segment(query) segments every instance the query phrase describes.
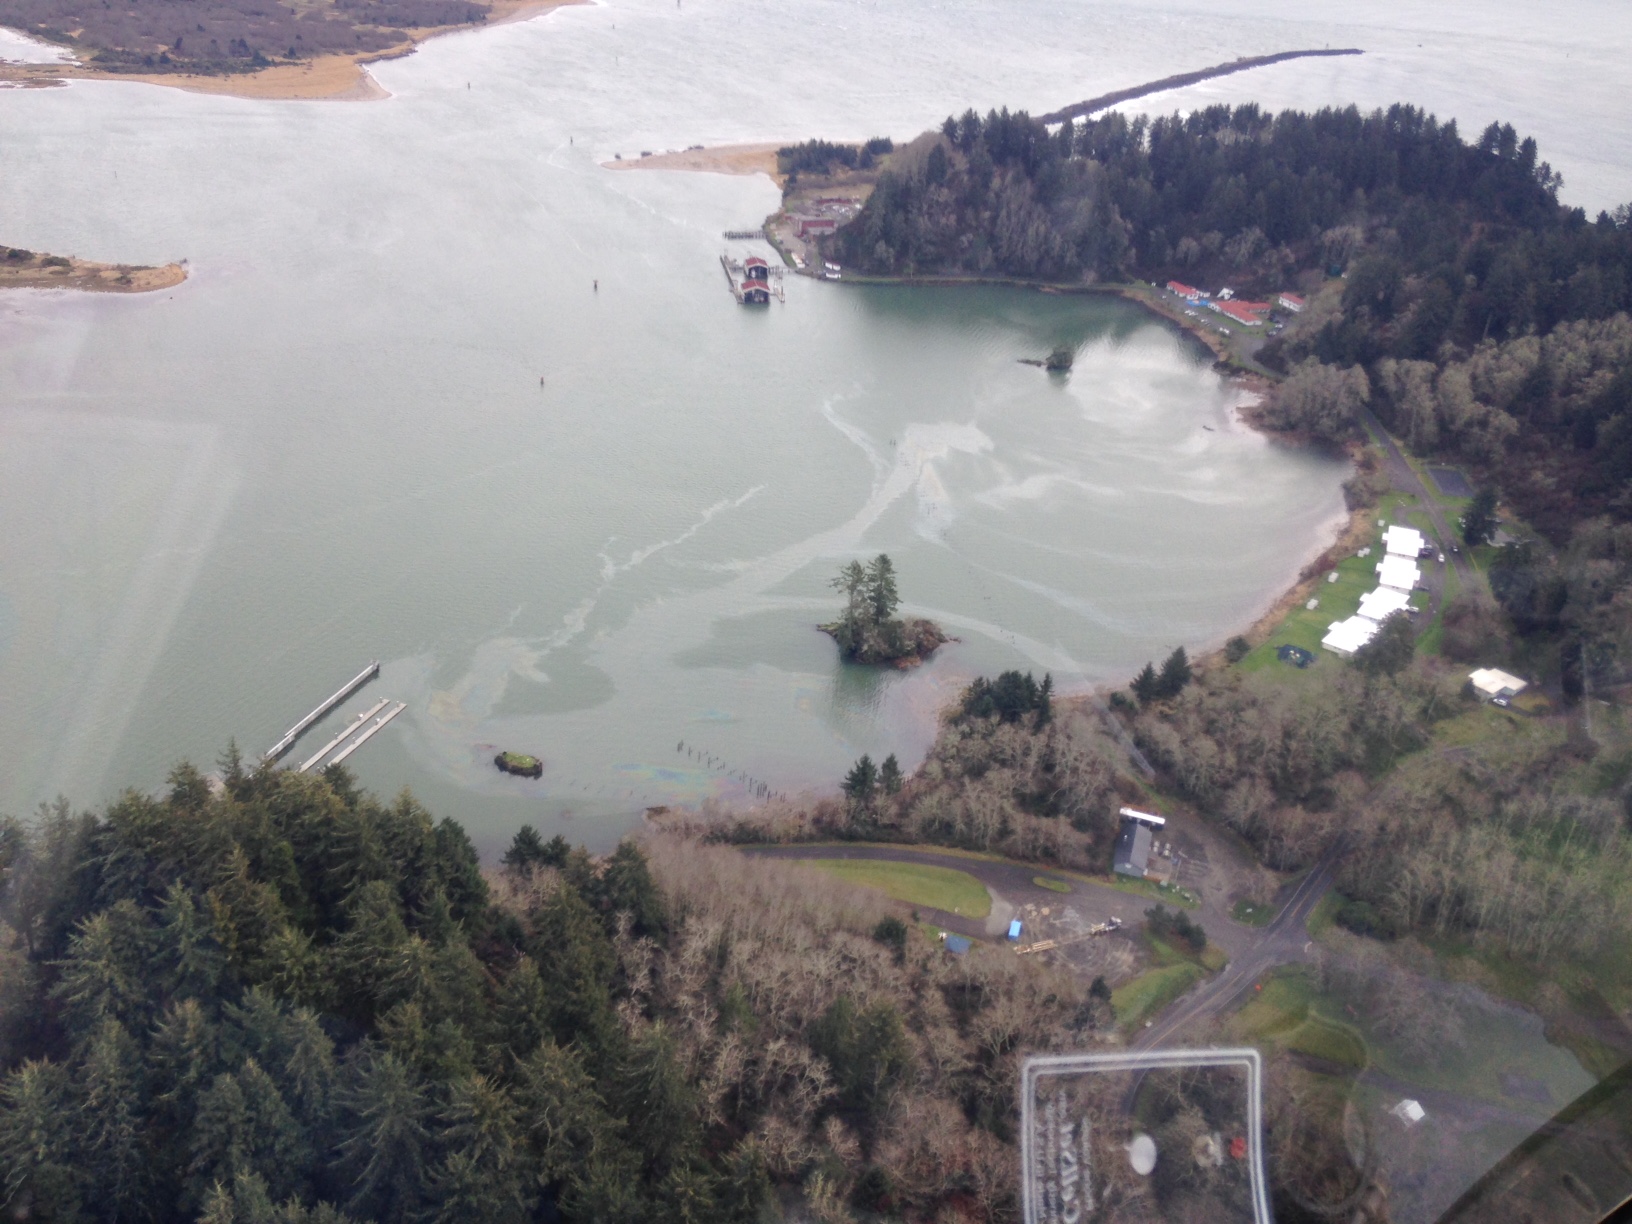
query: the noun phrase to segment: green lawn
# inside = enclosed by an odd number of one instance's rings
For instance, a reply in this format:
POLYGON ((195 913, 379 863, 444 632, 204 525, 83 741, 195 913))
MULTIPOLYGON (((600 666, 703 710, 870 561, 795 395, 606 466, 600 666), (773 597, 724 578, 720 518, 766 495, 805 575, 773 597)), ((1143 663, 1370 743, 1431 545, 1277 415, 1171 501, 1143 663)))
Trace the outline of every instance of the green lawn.
MULTIPOLYGON (((1338 582, 1319 581, 1313 593, 1319 604, 1312 611, 1302 603, 1292 609, 1264 643, 1252 650, 1238 665, 1242 671, 1254 671, 1269 667, 1294 675, 1298 670, 1279 661, 1275 652, 1280 645, 1292 644, 1310 651, 1316 656, 1315 667, 1341 662, 1336 656, 1324 651, 1320 643, 1332 623, 1356 613, 1362 596, 1377 586, 1376 566, 1383 554, 1381 543, 1383 528, 1374 528, 1370 554, 1362 558, 1352 553, 1338 562, 1335 568, 1339 576, 1338 582)), ((1375 509, 1373 521, 1396 522, 1402 520, 1401 508, 1408 502, 1403 494, 1388 494, 1375 509)))
POLYGON ((1274 917, 1275 911, 1274 906, 1252 902, 1246 899, 1238 900, 1232 909, 1232 917, 1237 921, 1250 926, 1259 927, 1267 925, 1274 917))
POLYGON ((1187 960, 1153 968, 1112 991, 1112 1007, 1118 1023, 1126 1028, 1134 1028, 1184 993, 1202 976, 1203 970, 1193 962, 1187 960))
POLYGON ((980 919, 988 916, 991 908, 990 896, 984 886, 968 873, 945 867, 879 860, 820 859, 799 861, 818 868, 850 883, 879 890, 899 901, 938 909, 966 917, 980 919))

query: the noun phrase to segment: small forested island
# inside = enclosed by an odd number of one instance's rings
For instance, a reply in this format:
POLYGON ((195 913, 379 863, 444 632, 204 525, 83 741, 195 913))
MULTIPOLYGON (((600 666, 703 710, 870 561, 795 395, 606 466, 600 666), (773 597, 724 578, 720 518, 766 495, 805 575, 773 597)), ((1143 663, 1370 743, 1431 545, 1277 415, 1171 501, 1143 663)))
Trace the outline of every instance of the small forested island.
POLYGON ((838 620, 818 626, 838 643, 843 658, 850 662, 911 667, 925 660, 934 650, 951 639, 936 624, 923 618, 903 619, 895 617, 900 602, 893 565, 888 555, 880 554, 867 565, 852 560, 829 585, 846 595, 846 607, 838 620))
POLYGON ((155 267, 148 266, 98 263, 71 257, 46 254, 0 245, 0 288, 66 288, 94 291, 136 293, 173 287, 186 279, 186 269, 179 264, 173 263, 155 267))
POLYGON ((543 768, 542 761, 534 755, 505 751, 497 754, 494 759, 495 766, 503 772, 523 777, 538 778, 542 776, 543 768))

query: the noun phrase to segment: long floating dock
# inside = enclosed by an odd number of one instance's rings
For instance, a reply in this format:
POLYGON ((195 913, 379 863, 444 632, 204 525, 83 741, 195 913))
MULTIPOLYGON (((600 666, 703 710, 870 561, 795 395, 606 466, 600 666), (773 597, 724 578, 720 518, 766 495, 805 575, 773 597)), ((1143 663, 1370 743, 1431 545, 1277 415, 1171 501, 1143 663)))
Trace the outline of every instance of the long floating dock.
POLYGON ((297 772, 307 772, 361 727, 364 722, 375 715, 390 702, 390 698, 382 698, 371 708, 357 716, 354 721, 316 753, 299 766, 297 772))
POLYGON ((396 706, 380 718, 357 738, 334 757, 330 764, 336 765, 341 763, 404 710, 407 703, 400 700, 396 706))
POLYGON ((265 755, 267 763, 274 763, 283 757, 302 734, 339 704, 380 673, 380 662, 374 661, 342 688, 293 726, 265 755))

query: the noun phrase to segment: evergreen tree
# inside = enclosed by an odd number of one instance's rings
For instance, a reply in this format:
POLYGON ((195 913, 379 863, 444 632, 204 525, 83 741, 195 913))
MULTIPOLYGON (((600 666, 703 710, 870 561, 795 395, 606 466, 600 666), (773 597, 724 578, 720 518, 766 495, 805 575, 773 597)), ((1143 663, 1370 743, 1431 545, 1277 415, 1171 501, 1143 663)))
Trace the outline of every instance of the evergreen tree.
POLYGON ((524 824, 515 834, 511 844, 503 856, 502 861, 505 866, 514 869, 525 869, 544 862, 546 846, 535 828, 529 824, 524 824))
POLYGON ((1365 672, 1384 675, 1397 675, 1411 663, 1415 650, 1415 632, 1408 618, 1402 613, 1395 613, 1388 617, 1371 640, 1355 651, 1353 665, 1365 672))
POLYGON ((1192 680, 1192 671, 1184 648, 1180 646, 1165 660, 1157 680, 1156 692, 1159 697, 1166 698, 1176 697, 1192 680))
POLYGON ((40 1220, 82 1220, 82 1183, 85 1173, 78 1157, 74 1120, 75 1108, 67 1072, 62 1066, 44 1060, 23 1063, 0 1083, 0 1203, 28 1203, 40 1220))
POLYGON ((145 1127, 141 1058, 136 1044, 119 1020, 108 1017, 94 1030, 78 1071, 78 1106, 74 1113, 80 1156, 78 1167, 93 1191, 94 1210, 112 1221, 139 1213, 139 1205, 145 1201, 152 1166, 143 1142, 145 1127))
POLYGON ((443 1115, 444 1131, 442 1137, 445 1154, 432 1181, 436 1224, 464 1224, 468 1221, 492 1221, 496 1224, 520 1224, 530 1217, 534 1178, 518 1142, 520 1119, 516 1104, 501 1085, 480 1075, 457 1080, 450 1089, 450 1103, 443 1115))
POLYGON ((872 803, 878 781, 877 770, 869 755, 864 754, 849 771, 842 785, 843 792, 853 805, 864 808, 872 803))
POLYGON ((550 1036, 552 1008, 547 989, 536 963, 530 956, 522 955, 500 988, 497 1004, 498 1041, 516 1058, 526 1057, 550 1036))
POLYGON ((620 844, 607 861, 599 877, 598 898, 611 916, 626 912, 632 917, 634 933, 662 941, 666 933, 668 920, 665 906, 657 886, 651 875, 645 856, 634 842, 627 839, 620 844))
POLYGON ((1129 686, 1134 695, 1141 705, 1145 705, 1156 699, 1162 687, 1153 664, 1148 661, 1129 686))
POLYGON ((1496 512, 1497 496, 1493 488, 1486 487, 1478 490, 1462 518, 1461 529, 1464 541, 1470 548, 1489 543, 1493 537, 1497 524, 1496 512))
POLYGON ((847 601, 835 634, 844 655, 852 655, 859 648, 865 628, 870 622, 870 609, 868 601, 868 570, 858 561, 852 561, 841 569, 840 573, 829 585, 844 594, 847 601))
POLYGON ((899 793, 902 788, 904 781, 903 775, 896 757, 892 752, 884 761, 880 767, 878 777, 878 784, 886 795, 893 796, 899 793))
POLYGON ((423 1086, 407 1065, 390 1052, 370 1051, 356 1063, 353 1084, 344 1097, 348 1121, 339 1152, 352 1189, 346 1210, 365 1219, 413 1219, 424 1205, 430 1150, 429 1120, 430 1106, 423 1086))
POLYGON ((871 625, 882 625, 893 618, 900 602, 893 564, 887 555, 881 553, 867 566, 864 588, 867 617, 871 625))
MULTIPOLYGON (((1035 728, 1040 729, 1052 722, 1053 714, 1052 705, 1053 685, 1051 673, 1045 673, 1044 679, 1037 691, 1035 728)), ((1071 127, 1067 123, 1066 128, 1071 127)))

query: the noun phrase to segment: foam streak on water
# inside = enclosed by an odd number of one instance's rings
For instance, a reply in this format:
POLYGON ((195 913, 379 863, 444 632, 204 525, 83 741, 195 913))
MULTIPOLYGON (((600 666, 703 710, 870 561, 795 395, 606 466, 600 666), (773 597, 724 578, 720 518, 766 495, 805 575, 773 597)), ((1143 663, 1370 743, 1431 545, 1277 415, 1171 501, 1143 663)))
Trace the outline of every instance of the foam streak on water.
POLYGON ((1413 98, 1473 129, 1503 117, 1536 134, 1582 204, 1613 204, 1632 150, 1617 90, 1627 18, 1620 8, 1495 6, 1334 10, 1241 0, 1193 11, 1169 5, 950 2, 930 9, 833 0, 618 1, 446 39, 374 69, 393 97, 376 104, 259 103, 114 82, 0 94, 0 241, 96 259, 192 261, 186 285, 137 300, 10 292, 0 302, 0 809, 20 811, 60 789, 89 804, 124 783, 155 787, 179 757, 209 763, 230 735, 254 752, 371 657, 387 661, 371 693, 409 700, 409 712, 349 761, 367 786, 414 789, 492 848, 523 820, 603 846, 646 804, 831 784, 860 752, 918 757, 939 706, 971 675, 1017 665, 1079 684, 1120 677, 1175 646, 1214 644, 1252 620, 1324 543, 1340 513, 1343 464, 1273 445, 1234 424, 1237 399, 1196 348, 1118 302, 988 290, 873 289, 790 280, 787 305, 743 311, 721 283, 719 231, 756 224, 778 201, 768 180, 602 170, 611 154, 737 140, 913 134, 966 106, 1050 107, 1236 54, 1358 43, 1366 57, 1285 64, 1148 101, 1154 111, 1257 96, 1276 106, 1413 98), (815 625, 837 606, 826 582, 843 562, 884 550, 895 557, 909 611, 934 617, 962 638, 910 675, 844 668, 815 625), (537 783, 496 774, 497 747, 538 752, 547 768, 537 783), (1064 343, 1081 347, 1068 381, 1016 363, 1064 343))

